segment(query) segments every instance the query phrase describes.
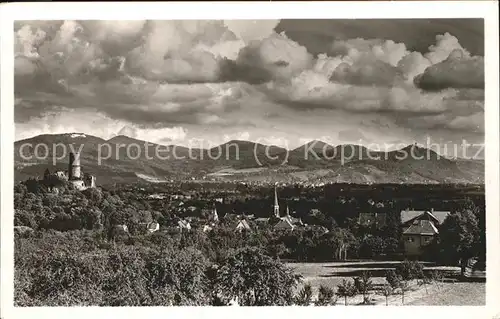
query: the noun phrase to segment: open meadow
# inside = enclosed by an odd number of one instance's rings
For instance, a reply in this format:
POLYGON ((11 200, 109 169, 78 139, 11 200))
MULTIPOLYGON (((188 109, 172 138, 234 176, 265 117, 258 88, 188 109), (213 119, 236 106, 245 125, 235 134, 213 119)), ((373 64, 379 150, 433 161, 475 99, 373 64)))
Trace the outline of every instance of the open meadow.
MULTIPOLYGON (((302 285, 310 284, 315 295, 321 285, 335 289, 343 280, 352 281, 353 277, 360 276, 363 271, 367 271, 371 274, 374 287, 370 294, 370 303, 378 305, 385 305, 386 301, 379 289, 386 283, 385 272, 390 269, 394 269, 399 261, 347 261, 343 262, 307 263, 287 263, 287 266, 303 276, 302 285)), ((460 267, 435 267, 428 265, 423 269, 430 270, 439 270, 448 273, 449 277, 440 282, 432 282, 425 287, 413 281, 411 289, 405 293, 405 305, 433 305, 437 306, 454 305, 485 305, 485 282, 462 282, 452 278, 460 272, 460 267)), ((388 297, 388 305, 403 305, 400 293, 388 297)), ((348 305, 354 305, 361 304, 363 299, 361 295, 348 298, 348 305)), ((344 306, 344 301, 340 297, 336 304, 344 306)))

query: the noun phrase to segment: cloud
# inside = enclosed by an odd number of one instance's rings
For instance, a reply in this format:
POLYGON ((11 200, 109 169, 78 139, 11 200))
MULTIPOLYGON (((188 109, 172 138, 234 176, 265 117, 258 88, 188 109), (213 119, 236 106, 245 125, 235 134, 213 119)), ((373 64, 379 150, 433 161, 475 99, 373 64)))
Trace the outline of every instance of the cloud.
POLYGON ((188 133, 186 129, 179 126, 171 127, 156 129, 148 129, 150 128, 143 129, 139 129, 137 133, 137 138, 145 141, 149 141, 162 144, 169 141, 172 142, 181 141, 185 139, 188 133))
MULTIPOLYGON (((229 132, 249 131, 250 136, 256 136, 256 130, 265 130, 264 136, 276 136, 278 141, 282 136, 276 133, 277 127, 283 127, 283 135, 292 136, 297 127, 310 136, 321 136, 321 131, 332 129, 331 125, 349 123, 346 127, 337 127, 332 134, 349 130, 349 126, 373 118, 372 126, 377 127, 376 121, 382 121, 380 135, 408 130, 446 130, 460 132, 480 132, 484 130, 484 59, 470 54, 455 36, 447 33, 436 36, 435 44, 426 43, 427 51, 413 51, 417 45, 407 43, 402 36, 393 41, 385 38, 386 34, 364 33, 368 38, 336 39, 331 30, 323 29, 315 39, 324 39, 324 52, 314 51, 293 39, 307 37, 308 31, 275 32, 278 21, 237 20, 233 21, 39 21, 16 22, 14 27, 15 43, 15 109, 16 125, 30 131, 23 123, 57 132, 61 128, 55 124, 49 127, 37 124, 41 119, 64 113, 67 121, 74 121, 76 114, 98 113, 105 118, 99 125, 109 125, 111 129, 97 129, 104 136, 117 133, 126 127, 129 134, 137 135, 140 130, 158 130, 189 126, 191 134, 203 134, 203 130, 218 130, 218 138, 229 132), (112 118, 117 124, 108 124, 112 118)), ((166 131, 165 135, 183 136, 181 131, 166 131)))
POLYGON ((241 49, 235 61, 226 61, 225 77, 231 80, 243 80, 252 83, 266 82, 273 80, 286 80, 299 73, 303 70, 311 67, 313 62, 313 56, 308 52, 306 48, 291 40, 283 33, 280 34, 274 33, 262 40, 253 40, 248 45, 241 49))
POLYGON ((366 57, 382 61, 395 67, 404 55, 405 56, 408 52, 404 43, 397 43, 391 40, 357 38, 355 39, 334 41, 331 48, 331 55, 339 55, 348 56, 354 60, 357 60, 366 57))
POLYGON ((148 26, 148 22, 143 20, 80 20, 78 22, 83 29, 85 34, 92 43, 98 44, 103 51, 110 56, 118 56, 140 45, 143 41, 143 37, 144 29, 148 26))
POLYGON ((227 49, 220 44, 229 41, 239 48, 241 45, 236 36, 224 25, 223 21, 150 21, 147 27, 144 43, 134 49, 127 55, 126 64, 127 71, 133 75, 141 76, 148 80, 163 81, 170 83, 197 82, 216 82, 219 74, 219 60, 227 49))
POLYGON ((140 126, 135 123, 122 120, 114 119, 104 113, 98 112, 92 112, 85 110, 74 110, 63 108, 56 112, 50 113, 41 120, 34 118, 22 123, 16 123, 16 140, 27 138, 42 134, 59 134, 73 132, 81 132, 86 133, 106 139, 109 139, 117 135, 126 135, 130 137, 155 143, 165 139, 173 141, 183 140, 187 134, 187 129, 181 126, 162 127, 158 128, 147 126, 140 126))
POLYGON ((225 20, 224 23, 226 27, 234 33, 237 37, 241 39, 247 43, 254 40, 261 40, 266 38, 273 33, 275 28, 278 24, 280 20, 225 20))
POLYGON ((397 67, 401 71, 405 78, 408 83, 413 83, 414 78, 418 75, 424 72, 431 64, 430 60, 426 58, 419 52, 411 52, 403 57, 398 63, 397 67))
POLYGON ((484 133, 484 112, 478 112, 468 116, 459 116, 455 118, 451 121, 445 124, 446 127, 454 130, 475 132, 484 133))
POLYGON ((422 89, 431 91, 434 90, 441 90, 447 88, 476 88, 480 89, 484 88, 484 57, 473 57, 467 56, 463 51, 456 49, 451 52, 447 59, 444 60, 427 68, 424 72, 415 78, 415 84, 422 89))
POLYGON ((130 125, 126 125, 116 134, 119 135, 124 135, 129 137, 136 138, 137 136, 137 129, 133 127, 130 125))
POLYGON ((379 60, 369 60, 365 59, 350 66, 348 63, 343 63, 338 66, 333 73, 330 79, 332 81, 346 84, 369 85, 378 85, 391 86, 400 80, 401 74, 397 68, 379 60))
POLYGON ((383 111, 413 113, 441 113, 454 106, 453 99, 459 94, 454 89, 441 92, 431 92, 423 93, 419 89, 409 86, 382 87, 378 86, 364 86, 344 84, 329 82, 324 76, 313 71, 304 71, 289 83, 283 84, 274 83, 267 85, 268 92, 275 100, 286 103, 297 109, 323 108, 334 109, 341 109, 353 112, 379 112, 383 111))
MULTIPOLYGON (((235 59, 241 48, 245 46, 245 42, 230 31, 223 21, 73 21, 69 20, 54 24, 49 27, 29 21, 15 30, 15 48, 16 56, 32 59, 41 65, 46 77, 50 76, 56 82, 62 78, 71 84, 87 83, 97 77, 101 80, 121 76, 125 73, 148 80, 166 83, 218 82, 223 58, 235 59)), ((25 75, 29 69, 25 60, 17 59, 15 68, 25 75)), ((34 76, 39 70, 31 70, 34 76)))
POLYGON ((441 62, 448 58, 453 51, 461 51, 464 57, 470 57, 470 53, 464 48, 461 45, 456 37, 451 35, 451 34, 447 32, 444 34, 440 34, 436 35, 436 44, 429 47, 429 52, 425 54, 425 57, 430 60, 431 64, 436 64, 441 62))
POLYGON ((350 129, 346 130, 342 130, 338 132, 338 138, 340 141, 347 142, 367 141, 367 139, 363 133, 358 129, 350 129))
POLYGON ((330 80, 346 84, 369 85, 378 85, 391 86, 402 80, 403 76, 403 72, 397 67, 402 58, 408 54, 405 44, 401 43, 397 43, 391 40, 369 39, 356 38, 348 40, 334 41, 331 48, 331 54, 335 56, 342 56, 344 61, 334 71, 330 80))
POLYGON ((453 130, 484 130, 484 124, 477 120, 484 115, 484 81, 483 77, 484 62, 482 57, 473 57, 449 34, 437 36, 436 45, 430 45, 428 53, 409 52, 404 44, 388 40, 360 38, 342 41, 335 41, 332 45, 330 54, 319 54, 310 67, 297 74, 286 81, 273 81, 265 85, 265 91, 275 102, 287 105, 295 110, 306 111, 317 109, 342 110, 352 113, 384 113, 392 117, 392 121, 409 128, 441 128, 453 130), (473 112, 477 112, 472 125, 464 125, 473 112))
POLYGON ((442 130, 444 129, 464 133, 479 133, 484 134, 484 111, 480 111, 474 110, 474 108, 469 107, 464 110, 468 110, 468 112, 455 112, 452 110, 438 114, 426 114, 408 118, 398 118, 397 123, 406 127, 423 130, 435 129, 442 130))
POLYGON ((232 134, 224 134, 223 139, 224 141, 239 140, 249 140, 250 138, 250 133, 246 131, 244 132, 239 132, 232 134))
POLYGON ((218 115, 227 114, 240 108, 241 102, 248 98, 253 90, 248 84, 231 83, 195 84, 187 86, 182 84, 154 84, 150 82, 143 82, 137 81, 126 85, 120 82, 109 82, 99 88, 94 88, 90 90, 99 96, 97 100, 105 103, 94 106, 116 118, 121 118, 143 124, 167 123, 214 123, 218 121, 209 120, 208 115, 212 115, 212 119, 218 115))

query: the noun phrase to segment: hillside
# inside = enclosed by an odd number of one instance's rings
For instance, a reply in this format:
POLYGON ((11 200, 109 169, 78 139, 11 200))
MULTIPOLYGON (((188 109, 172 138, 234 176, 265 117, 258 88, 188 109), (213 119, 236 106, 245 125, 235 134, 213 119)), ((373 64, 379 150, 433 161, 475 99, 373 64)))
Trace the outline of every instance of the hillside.
POLYGON ((74 150, 81 149, 81 163, 83 171, 96 175, 98 184, 121 182, 162 182, 172 180, 205 179, 212 180, 242 180, 258 182, 286 182, 323 183, 327 182, 374 183, 484 183, 484 160, 446 159, 433 151, 416 145, 410 145, 402 149, 390 152, 374 152, 363 146, 349 144, 333 146, 320 141, 314 141, 290 151, 280 147, 260 144, 248 141, 231 141, 210 149, 193 149, 172 145, 159 145, 121 135, 107 141, 91 135, 79 133, 68 134, 42 135, 15 142, 15 179, 22 180, 36 176, 41 176, 46 168, 53 170, 66 170, 69 157, 64 151, 62 145, 66 145, 69 153, 71 144, 74 150), (47 145, 47 153, 44 147, 38 147, 39 159, 29 158, 36 150, 32 147, 39 144, 47 145))

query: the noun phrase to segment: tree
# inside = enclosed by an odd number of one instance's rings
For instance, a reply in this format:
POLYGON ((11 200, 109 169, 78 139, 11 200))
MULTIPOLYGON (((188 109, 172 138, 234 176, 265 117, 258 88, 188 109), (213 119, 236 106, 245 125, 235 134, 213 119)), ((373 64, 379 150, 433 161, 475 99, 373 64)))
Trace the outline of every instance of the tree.
POLYGON ((356 293, 356 288, 352 283, 351 281, 346 281, 348 280, 343 279, 341 283, 337 286, 337 290, 336 294, 340 297, 343 297, 345 305, 347 305, 347 298, 350 297, 354 296, 356 293))
POLYGON ((402 280, 401 276, 397 274, 395 270, 391 269, 386 272, 386 280, 389 285, 394 289, 398 288, 402 280))
POLYGON ((449 215, 440 228, 440 239, 439 243, 440 249, 440 255, 444 257, 446 262, 455 263, 461 260, 462 262, 462 275, 465 269, 465 260, 477 254, 478 242, 481 242, 480 232, 477 215, 479 214, 479 208, 470 202, 466 202, 463 207, 449 215))
POLYGON ((49 178, 50 174, 51 174, 49 169, 47 169, 49 168, 45 169, 44 174, 44 180, 47 180, 49 178))
POLYGON ((241 306, 247 306, 290 305, 293 301, 293 290, 298 283, 300 276, 296 275, 293 271, 277 260, 264 254, 260 249, 252 247, 244 247, 234 251, 223 260, 217 272, 214 288, 218 295, 226 302, 237 297, 241 306))
POLYGON ((296 305, 303 306, 308 306, 311 304, 312 298, 312 288, 310 284, 307 284, 302 288, 294 299, 296 305))
POLYGON ((441 283, 443 279, 443 275, 440 271, 434 270, 430 272, 429 275, 430 280, 435 282, 436 283, 439 290, 441 289, 440 284, 441 283))
POLYGON ((404 306, 405 298, 405 293, 410 289, 410 285, 408 281, 407 280, 403 280, 399 282, 399 288, 401 291, 402 299, 402 303, 404 306))
POLYGON ((383 252, 385 251, 385 241, 383 238, 376 236, 368 235, 363 238, 359 251, 360 257, 367 258, 373 258, 374 256, 378 256, 383 252))
POLYGON ((288 252, 288 250, 284 243, 282 242, 278 242, 274 241, 273 243, 269 243, 267 246, 268 253, 272 256, 278 259, 280 258, 288 252))
POLYGON ((337 260, 343 260, 347 259, 347 253, 349 249, 357 244, 356 238, 354 236, 349 230, 341 228, 336 228, 331 232, 329 233, 332 242, 336 250, 334 258, 337 260))
POLYGON ((335 305, 337 301, 337 298, 333 289, 329 287, 321 285, 319 288, 318 297, 317 301, 315 303, 316 306, 326 306, 335 305))
POLYGON ((399 242, 396 238, 392 237, 389 237, 384 239, 385 246, 384 249, 385 253, 390 256, 393 255, 394 255, 398 252, 400 243, 399 242))
POLYGON ((423 285, 425 289, 426 293, 427 294, 428 294, 428 290, 427 285, 431 283, 431 281, 432 281, 430 277, 423 273, 422 273, 421 277, 418 280, 418 285, 422 286, 423 285))
POLYGON ((367 295, 370 290, 373 289, 373 283, 369 272, 365 271, 363 271, 361 276, 359 277, 355 277, 354 280, 354 285, 357 291, 363 295, 363 303, 368 305, 369 301, 367 295))
POLYGON ((386 304, 387 307, 388 305, 388 297, 392 295, 394 291, 393 287, 388 283, 384 284, 381 291, 385 298, 386 304))
POLYGON ((397 265, 396 268, 396 273, 404 280, 411 280, 421 278, 423 277, 423 265, 417 261, 404 260, 404 261, 397 265))

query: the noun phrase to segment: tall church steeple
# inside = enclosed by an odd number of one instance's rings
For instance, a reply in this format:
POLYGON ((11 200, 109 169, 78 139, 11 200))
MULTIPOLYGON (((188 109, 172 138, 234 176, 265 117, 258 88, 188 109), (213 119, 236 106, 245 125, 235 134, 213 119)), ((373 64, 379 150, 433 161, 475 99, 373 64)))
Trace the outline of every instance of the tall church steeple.
POLYGON ((275 185, 274 192, 274 216, 278 218, 280 217, 279 203, 278 201, 277 190, 275 185))
POLYGON ((219 220, 218 214, 216 208, 216 206, 214 205, 212 213, 212 221, 214 222, 218 222, 219 220))

